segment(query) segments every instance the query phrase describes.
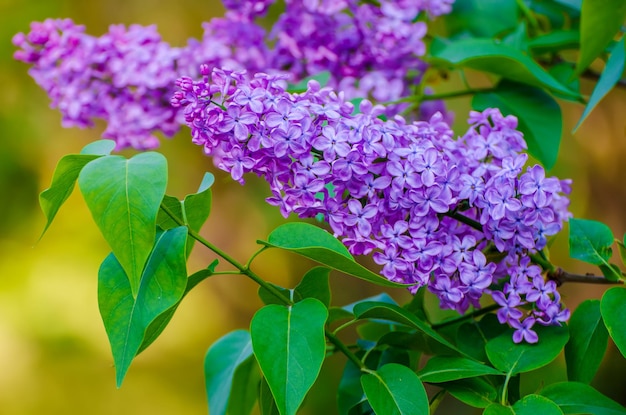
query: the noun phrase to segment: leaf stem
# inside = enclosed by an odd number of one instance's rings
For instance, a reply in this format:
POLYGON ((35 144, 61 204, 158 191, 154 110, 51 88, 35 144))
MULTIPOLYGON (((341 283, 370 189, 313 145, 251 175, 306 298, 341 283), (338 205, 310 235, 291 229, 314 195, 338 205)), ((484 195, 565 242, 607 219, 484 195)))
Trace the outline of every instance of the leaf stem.
MULTIPOLYGON (((289 306, 294 304, 293 300, 284 296, 278 289, 264 280, 252 271, 248 265, 243 265, 207 240, 190 228, 179 218, 164 204, 162 203, 160 207, 166 214, 172 218, 175 222, 181 226, 186 226, 190 236, 234 266, 240 273, 248 277, 271 293, 285 304, 289 306)), ((342 342, 332 333, 329 329, 325 328, 325 334, 329 341, 338 349, 350 360, 358 366, 362 371, 367 369, 364 363, 342 342)), ((255 254, 257 255, 264 249, 262 249, 255 254)))
POLYGON ((550 271, 547 274, 548 279, 556 282, 557 286, 559 286, 566 282, 584 283, 595 284, 613 284, 615 285, 624 284, 623 280, 612 281, 603 276, 599 276, 591 274, 576 274, 570 273, 560 268, 555 269, 550 271))
POLYGON ((482 315, 498 309, 501 307, 499 304, 492 304, 482 308, 455 318, 450 319, 439 323, 433 324, 431 327, 436 330, 444 327, 456 324, 463 321, 469 320, 482 315))
POLYGON ((367 369, 364 363, 340 340, 332 333, 327 329, 325 331, 326 336, 331 343, 338 349, 351 361, 362 371, 367 369))

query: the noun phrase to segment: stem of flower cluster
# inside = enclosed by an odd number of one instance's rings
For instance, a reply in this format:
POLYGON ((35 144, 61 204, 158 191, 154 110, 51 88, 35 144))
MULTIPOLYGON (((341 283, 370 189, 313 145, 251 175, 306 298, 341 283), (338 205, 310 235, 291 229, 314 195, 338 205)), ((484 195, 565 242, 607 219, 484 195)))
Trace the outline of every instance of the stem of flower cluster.
POLYGON ((453 318, 439 323, 433 324, 431 327, 436 330, 441 328, 459 323, 464 321, 469 320, 498 309, 501 307, 499 304, 492 304, 485 307, 463 315, 458 317, 453 318))
POLYGON ((586 283, 597 284, 624 284, 624 280, 610 280, 603 276, 599 276, 591 274, 573 274, 566 271, 560 268, 556 268, 555 270, 549 271, 547 275, 548 279, 556 282, 558 286, 559 286, 566 282, 586 283))
MULTIPOLYGON (((239 271, 239 273, 248 277, 282 301, 286 305, 291 306, 295 303, 291 299, 286 297, 276 288, 257 275, 250 269, 248 265, 244 265, 239 262, 204 238, 188 226, 169 209, 163 202, 160 207, 167 215, 171 217, 174 222, 181 226, 186 226, 190 236, 232 265, 239 271)), ((340 340, 329 330, 325 328, 325 334, 329 341, 350 360, 354 363, 362 370, 367 370, 365 365, 355 354, 351 352, 345 344, 340 340)))

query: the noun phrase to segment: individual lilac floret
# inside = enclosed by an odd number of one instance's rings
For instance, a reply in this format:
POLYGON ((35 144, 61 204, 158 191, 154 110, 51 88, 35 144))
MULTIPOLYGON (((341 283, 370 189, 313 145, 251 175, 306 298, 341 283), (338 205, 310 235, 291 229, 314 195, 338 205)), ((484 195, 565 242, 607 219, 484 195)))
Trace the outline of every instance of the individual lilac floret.
POLYGON ((167 136, 173 135, 179 128, 175 110, 167 105, 177 74, 174 63, 179 53, 161 40, 154 26, 145 27, 133 25, 128 28, 121 26, 111 26, 108 33, 99 38, 85 34, 83 26, 75 25, 70 19, 60 20, 49 19, 41 23, 33 22, 29 34, 18 33, 13 39, 13 43, 21 49, 15 52, 15 58, 33 65, 28 72, 51 97, 51 106, 59 108, 63 116, 63 126, 77 126, 82 128, 92 126, 95 117, 107 120, 107 128, 102 137, 116 140, 119 149, 130 146, 140 149, 155 148, 159 143, 153 132, 160 131, 167 136))
POLYGON ((569 317, 552 282, 546 282, 539 267, 531 263, 531 255, 539 255, 549 236, 558 232, 569 217, 567 196, 568 183, 547 177, 541 166, 524 167, 527 158, 522 152, 526 146, 514 117, 504 117, 496 108, 470 114, 470 130, 456 141, 439 112, 429 120, 409 123, 399 116, 384 122, 380 117, 386 109, 361 101, 358 114, 343 95, 310 80, 306 93, 294 94, 285 91, 281 77, 261 73, 250 79, 243 73, 202 67, 202 82, 181 77, 172 104, 183 108, 194 142, 215 158, 217 165, 242 184, 248 171, 266 179, 272 195, 267 200, 286 216, 293 212, 302 217, 323 216, 333 231, 354 255, 372 254, 387 279, 408 284, 411 293, 424 285, 439 297, 441 307, 464 312, 471 306, 479 307, 483 293, 490 294, 502 307, 498 315, 500 322, 516 328, 515 341, 535 342, 533 324, 559 324, 569 317))

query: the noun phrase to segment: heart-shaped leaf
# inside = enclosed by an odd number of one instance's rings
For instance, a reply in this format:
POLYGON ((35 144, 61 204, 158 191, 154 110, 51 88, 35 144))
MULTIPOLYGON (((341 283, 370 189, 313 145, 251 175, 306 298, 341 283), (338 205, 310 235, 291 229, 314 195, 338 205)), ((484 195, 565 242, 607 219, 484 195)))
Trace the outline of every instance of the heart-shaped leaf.
POLYGON ((295 414, 318 375, 325 356, 325 340, 324 327, 328 312, 326 308, 319 300, 308 298, 289 307, 271 304, 259 309, 251 321, 251 334, 254 353, 271 390, 281 415, 290 415, 295 414))
POLYGON ((602 317, 611 337, 622 354, 626 358, 626 319, 623 317, 626 316, 626 288, 620 287, 613 287, 604 293, 602 297, 600 306, 602 317))
POLYGON ((78 177, 79 187, 95 221, 129 279, 133 297, 137 296, 143 270, 154 243, 157 213, 165 192, 167 180, 167 164, 164 156, 153 152, 139 154, 128 160, 120 156, 105 156, 92 161, 83 168, 78 177))
POLYGON ((417 375, 409 368, 399 364, 391 363, 383 366, 375 372, 368 373, 361 377, 361 383, 366 396, 375 413, 389 415, 429 415, 429 402, 424 388, 417 375))
POLYGON ((626 414, 626 409, 621 405, 607 397, 590 386, 586 384, 577 382, 562 382, 549 385, 541 390, 541 395, 548 398, 559 406, 564 414, 583 414, 606 415, 622 415, 626 414))

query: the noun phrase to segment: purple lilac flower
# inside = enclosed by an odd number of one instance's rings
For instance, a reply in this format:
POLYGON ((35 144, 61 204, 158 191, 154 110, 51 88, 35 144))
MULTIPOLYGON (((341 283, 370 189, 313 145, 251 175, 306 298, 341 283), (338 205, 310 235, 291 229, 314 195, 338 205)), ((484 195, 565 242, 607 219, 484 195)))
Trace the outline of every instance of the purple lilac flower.
MULTIPOLYGON (((293 81, 325 71, 331 72, 330 85, 339 86, 352 98, 370 96, 379 101, 395 100, 407 93, 410 85, 417 83, 427 66, 418 58, 424 54, 425 23, 413 20, 422 11, 433 17, 449 12, 452 0, 424 0, 382 1, 380 7, 355 0, 286 0, 285 10, 269 35, 255 20, 263 16, 274 0, 224 0, 226 15, 203 24, 204 34, 200 40, 190 39, 186 47, 174 48, 162 41, 154 26, 112 26, 107 34, 100 37, 88 36, 82 27, 67 19, 49 19, 41 23, 34 22, 28 34, 18 33, 12 41, 19 48, 14 57, 31 65, 30 74, 50 97, 52 107, 61 110, 63 126, 91 127, 97 118, 106 120, 106 128, 102 137, 115 140, 118 148, 132 147, 143 150, 158 146, 157 132, 171 138, 184 122, 184 116, 168 104, 174 89, 174 81, 183 75, 195 80, 201 76, 197 69, 202 65, 239 70, 288 74, 293 81), (417 71, 416 76, 406 76, 417 71)), ((259 89, 242 92, 238 97, 238 105, 248 104, 253 112, 261 113, 259 89)), ((329 118, 337 118, 339 113, 331 102, 319 104, 329 118)), ((397 105, 385 109, 390 117, 407 106, 397 105)), ((363 151, 380 151, 380 144, 373 143, 363 151)), ((243 135, 248 125, 243 122, 236 130, 243 135)), ((264 96, 264 103, 280 110, 269 98, 264 96)))
POLYGON ((428 121, 409 122, 398 116, 386 121, 376 117, 385 110, 364 100, 357 115, 344 95, 310 80, 306 92, 299 94, 286 93, 280 77, 257 73, 251 80, 245 73, 203 68, 203 81, 178 80, 179 90, 172 99, 173 105, 182 106, 195 143, 203 146, 206 153, 217 157, 219 167, 231 173, 235 180, 242 181, 242 170, 265 178, 271 190, 270 204, 277 205, 285 216, 293 212, 302 217, 324 216, 333 231, 355 255, 372 253, 386 279, 411 284, 411 293, 424 284, 439 297, 441 307, 464 312, 471 306, 478 307, 480 298, 487 292, 502 307, 498 313, 499 321, 516 328, 514 341, 536 342, 533 324, 559 324, 569 318, 569 312, 563 308, 554 283, 545 281, 540 268, 532 264, 530 257, 545 245, 546 238, 558 232, 570 215, 567 209, 568 182, 546 177, 542 167, 534 165, 523 172, 525 144, 513 116, 504 117, 496 108, 470 114, 470 127, 466 134, 455 140, 441 113, 437 113, 428 121), (258 121, 248 125, 247 137, 229 126, 234 112, 241 118, 249 116, 258 121), (265 110, 258 112, 258 102, 248 99, 250 92, 256 90, 265 110), (533 199, 538 192, 542 192, 541 200, 551 200, 546 205, 533 199), (533 203, 523 203, 523 197, 530 197, 533 203), (520 192, 523 183, 527 192, 520 192))

